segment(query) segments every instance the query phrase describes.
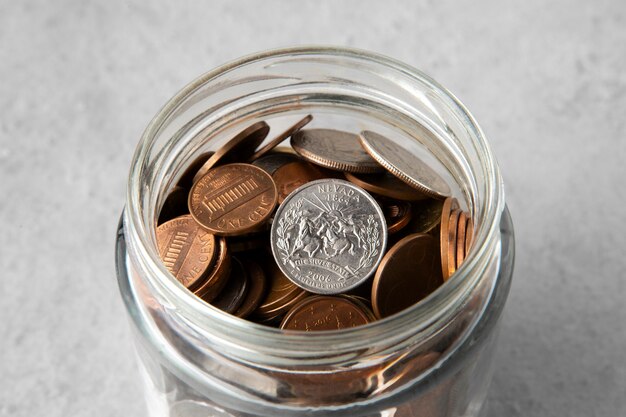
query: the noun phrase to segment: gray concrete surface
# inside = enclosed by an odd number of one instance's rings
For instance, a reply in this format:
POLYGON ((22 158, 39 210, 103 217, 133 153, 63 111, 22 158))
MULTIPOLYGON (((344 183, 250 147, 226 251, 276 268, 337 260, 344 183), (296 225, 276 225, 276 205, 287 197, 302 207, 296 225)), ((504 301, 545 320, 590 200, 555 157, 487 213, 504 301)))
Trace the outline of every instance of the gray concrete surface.
POLYGON ((128 165, 141 132, 160 106, 187 82, 208 69, 246 53, 281 46, 316 43, 354 46, 384 53, 421 68, 450 88, 473 112, 493 144, 505 176, 508 202, 516 225, 518 254, 514 285, 504 317, 496 371, 485 414, 491 417, 626 416, 626 258, 626 167, 626 3, 622 1, 359 1, 215 1, 211 2, 63 1, 49 2, 0 2, 0 416, 139 416, 145 413, 125 312, 118 295, 113 266, 113 235, 122 206, 128 165))

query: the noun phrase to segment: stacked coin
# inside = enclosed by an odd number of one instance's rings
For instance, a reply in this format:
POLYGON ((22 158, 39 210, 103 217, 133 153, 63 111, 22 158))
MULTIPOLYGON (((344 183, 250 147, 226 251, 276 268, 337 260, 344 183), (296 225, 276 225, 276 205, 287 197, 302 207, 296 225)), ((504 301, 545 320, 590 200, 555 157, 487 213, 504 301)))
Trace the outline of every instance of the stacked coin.
POLYGON ((328 129, 303 129, 313 118, 309 114, 269 140, 270 126, 264 122, 253 123, 216 150, 203 154, 190 164, 163 203, 156 232, 158 251, 165 267, 183 285, 206 302, 228 313, 260 323, 298 331, 336 330, 359 326, 398 313, 425 298, 451 277, 467 256, 472 242, 473 223, 469 214, 461 210, 448 185, 436 171, 397 143, 377 133, 365 131, 358 134, 328 129), (289 138, 291 147, 279 147, 289 138))

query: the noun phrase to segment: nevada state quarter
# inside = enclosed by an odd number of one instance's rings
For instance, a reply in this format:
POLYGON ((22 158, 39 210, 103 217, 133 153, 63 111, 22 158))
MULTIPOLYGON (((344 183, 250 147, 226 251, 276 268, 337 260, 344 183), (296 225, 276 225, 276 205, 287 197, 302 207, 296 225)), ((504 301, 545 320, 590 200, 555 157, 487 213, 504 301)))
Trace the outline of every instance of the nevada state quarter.
POLYGON ((374 273, 383 256, 387 242, 387 227, 383 213, 376 201, 365 191, 347 181, 335 179, 323 179, 304 184, 289 195, 279 207, 275 216, 271 231, 271 245, 273 254, 279 267, 290 280, 300 287, 310 292, 320 294, 336 294, 344 292, 359 285, 374 273))

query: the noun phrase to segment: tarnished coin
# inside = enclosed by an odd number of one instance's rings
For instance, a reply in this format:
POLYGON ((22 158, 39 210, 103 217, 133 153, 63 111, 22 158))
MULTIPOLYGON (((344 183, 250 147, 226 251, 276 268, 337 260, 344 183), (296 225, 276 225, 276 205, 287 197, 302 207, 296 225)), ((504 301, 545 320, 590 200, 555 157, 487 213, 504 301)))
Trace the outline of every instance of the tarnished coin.
POLYGON ((465 244, 466 238, 467 218, 465 213, 461 211, 459 218, 457 226, 457 233, 455 247, 456 245, 456 269, 458 269, 463 262, 465 257, 465 244))
POLYGON ((412 219, 407 229, 414 233, 427 233, 433 231, 441 223, 442 215, 442 211, 444 203, 442 201, 433 199, 428 199, 413 204, 412 215, 412 219))
POLYGON ((168 270, 181 284, 190 289, 194 288, 207 272, 217 254, 215 236, 204 230, 194 221, 190 215, 186 215, 167 221, 156 228, 156 237, 159 254, 163 263, 168 270))
POLYGON ((345 171, 344 176, 351 182, 372 193, 399 200, 414 201, 423 200, 429 197, 415 188, 410 186, 395 176, 387 172, 376 174, 353 174, 345 171))
POLYGON ((258 232, 246 234, 238 236, 230 236, 226 238, 230 252, 236 253, 252 251, 267 247, 269 243, 269 226, 267 231, 258 232))
POLYGON ((188 191, 180 186, 175 186, 170 192, 166 198, 161 208, 157 222, 159 225, 178 217, 189 214, 187 205, 188 191))
POLYGON ((248 288, 244 298, 241 304, 233 314, 241 318, 244 318, 250 315, 260 304, 265 296, 267 280, 264 271, 256 261, 248 258, 242 258, 242 262, 244 267, 247 272, 248 280, 248 288))
POLYGON ((254 314, 260 318, 268 320, 273 319, 283 314, 296 303, 307 296, 309 294, 289 280, 272 259, 265 264, 268 281, 268 291, 263 301, 255 311, 254 314))
POLYGON ((318 165, 335 170, 359 173, 366 173, 383 172, 384 168, 379 164, 360 146, 358 136, 351 133, 328 129, 308 129, 306 130, 301 130, 291 137, 291 144, 294 150, 304 158, 318 165))
POLYGON ((212 266, 203 279, 199 281, 192 291, 207 302, 211 302, 221 291, 224 287, 230 274, 231 262, 231 258, 225 239, 221 237, 217 239, 217 256, 212 266))
POLYGON ((450 231, 450 218, 452 211, 459 208, 458 201, 452 197, 448 197, 443 204, 441 214, 439 236, 440 234, 440 251, 443 277, 444 281, 448 279, 450 275, 449 257, 448 256, 450 245, 449 237, 450 231))
POLYGON ((456 257, 457 233, 457 229, 459 218, 461 213, 461 209, 456 209, 451 212, 449 222, 447 247, 448 251, 447 255, 448 259, 447 266, 448 264, 448 271, 443 271, 444 282, 448 279, 453 275, 456 270, 456 257))
POLYGON ((324 179, 305 184, 289 195, 277 211, 271 228, 271 245, 274 256, 280 268, 291 281, 308 291, 320 294, 335 294, 344 292, 359 285, 373 274, 383 255, 387 241, 387 229, 383 213, 376 201, 362 189, 344 180, 324 179))
POLYGON ((376 272, 372 288, 372 306, 376 317, 381 318, 387 317, 403 310, 415 304, 436 290, 443 282, 439 261, 438 249, 436 239, 427 234, 413 234, 404 238, 394 245, 386 254, 376 272))
POLYGON ((281 324, 281 329, 289 330, 310 331, 337 330, 365 325, 370 322, 370 318, 361 306, 346 297, 330 296, 310 296, 297 304, 290 310, 284 318, 281 324))
POLYGON ((242 263, 236 258, 232 256, 230 273, 223 289, 211 303, 214 306, 225 312, 232 314, 237 310, 242 303, 247 293, 249 280, 245 269, 242 263))
POLYGON ((193 184, 193 180, 195 176, 199 170, 214 153, 215 152, 210 151, 202 154, 195 159, 186 169, 180 178, 177 185, 186 189, 189 190, 193 184))
POLYGON ((429 196, 442 199, 449 196, 451 192, 449 185, 432 168, 422 161, 416 156, 389 139, 379 134, 369 131, 365 131, 360 133, 360 139, 361 143, 367 152, 379 163, 386 168, 389 172, 416 189, 429 196))
POLYGON ((302 185, 315 180, 325 178, 324 173, 317 167, 305 161, 299 161, 286 164, 277 169, 272 175, 272 177, 276 185, 278 193, 278 203, 281 204, 289 194, 302 185))
POLYGON ((308 115, 297 122, 289 128, 271 140, 265 145, 256 151, 249 159, 250 162, 255 160, 259 158, 267 153, 308 124, 312 119, 312 115, 308 115))
POLYGON ((227 236, 244 234, 255 230, 270 218, 277 201, 277 190, 271 176, 261 169, 252 165, 237 163, 218 167, 210 171, 194 184, 189 195, 189 207, 191 215, 204 228, 218 235, 227 236))
POLYGON ((194 183, 204 176, 211 168, 215 167, 219 164, 225 164, 244 161, 248 160, 255 150, 263 141, 269 132, 269 127, 266 122, 261 121, 253 124, 242 131, 226 143, 213 154, 202 166, 197 172, 193 179, 194 183))
POLYGON ((282 152, 272 152, 261 157, 253 162, 252 165, 257 166, 267 172, 268 174, 273 175, 277 169, 289 163, 301 161, 300 157, 294 153, 282 152))

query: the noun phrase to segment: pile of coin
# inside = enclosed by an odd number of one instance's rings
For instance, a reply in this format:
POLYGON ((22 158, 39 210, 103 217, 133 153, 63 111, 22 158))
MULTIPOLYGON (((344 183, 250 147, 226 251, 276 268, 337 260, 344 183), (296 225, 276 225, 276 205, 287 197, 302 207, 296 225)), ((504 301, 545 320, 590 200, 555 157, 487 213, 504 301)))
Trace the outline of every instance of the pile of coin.
POLYGON ((377 133, 365 131, 358 134, 328 129, 303 129, 313 118, 310 114, 268 141, 270 126, 264 122, 253 123, 214 152, 203 154, 190 164, 163 203, 156 231, 158 250, 165 267, 185 287, 208 303, 226 312, 255 322, 291 330, 334 330, 362 325, 397 313, 425 298, 451 277, 466 257, 472 243, 473 223, 469 214, 461 209, 449 186, 436 171, 397 143, 377 133), (291 147, 278 146, 289 138, 291 147))

